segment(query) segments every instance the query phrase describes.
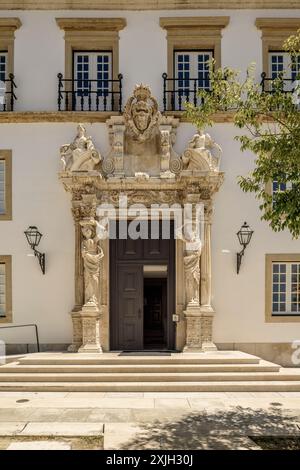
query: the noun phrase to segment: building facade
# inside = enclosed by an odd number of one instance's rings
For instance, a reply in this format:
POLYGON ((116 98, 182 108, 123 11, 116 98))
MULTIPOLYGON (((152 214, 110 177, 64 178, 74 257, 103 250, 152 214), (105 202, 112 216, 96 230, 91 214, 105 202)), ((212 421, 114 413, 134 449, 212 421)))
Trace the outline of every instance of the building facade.
MULTIPOLYGON (((89 351, 155 348, 198 350, 205 349, 239 349, 285 365, 291 363, 292 342, 300 339, 300 241, 292 239, 288 232, 275 233, 262 221, 257 200, 251 195, 243 193, 237 183, 238 176, 248 174, 254 168, 254 155, 241 153, 230 113, 220 112, 203 145, 202 134, 184 117, 184 104, 187 100, 197 103, 197 87, 209 89, 206 61, 213 56, 218 66, 229 66, 245 72, 249 63, 256 62, 257 81, 276 77, 284 68, 287 60, 281 42, 300 28, 300 6, 297 1, 283 2, 250 2, 247 10, 237 2, 188 2, 181 8, 171 1, 159 2, 115 2, 108 8, 102 1, 64 7, 64 2, 14 2, 0 4, 0 76, 4 98, 0 104, 0 327, 37 323, 41 344, 48 349, 63 349, 70 345, 73 350, 89 351), (99 204, 108 203, 116 209, 117 230, 121 220, 118 204, 121 195, 127 196, 129 204, 176 204, 180 207, 190 203, 202 207, 201 250, 193 238, 149 241, 96 240, 99 204), (45 276, 32 254, 24 233, 28 226, 37 226, 43 236, 37 249, 46 253, 45 276), (237 275, 235 254, 241 250, 236 234, 246 219, 254 233, 237 275), (96 291, 96 302, 89 302, 96 291)), ((24 350, 24 345, 34 342, 31 328, 0 329, 0 337, 11 351, 24 350)), ((300 62, 295 63, 284 85, 289 92, 300 68, 300 62)), ((270 183, 274 191, 280 190, 274 181, 270 183)))

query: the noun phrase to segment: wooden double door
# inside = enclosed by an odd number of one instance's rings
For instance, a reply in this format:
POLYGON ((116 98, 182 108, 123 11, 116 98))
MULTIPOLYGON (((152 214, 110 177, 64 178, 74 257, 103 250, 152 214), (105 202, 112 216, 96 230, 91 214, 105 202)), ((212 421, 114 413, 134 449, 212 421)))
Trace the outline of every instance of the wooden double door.
POLYGON ((145 350, 173 350, 175 346, 175 325, 171 316, 175 313, 175 241, 172 237, 168 239, 118 239, 110 240, 110 349, 134 351, 145 350))

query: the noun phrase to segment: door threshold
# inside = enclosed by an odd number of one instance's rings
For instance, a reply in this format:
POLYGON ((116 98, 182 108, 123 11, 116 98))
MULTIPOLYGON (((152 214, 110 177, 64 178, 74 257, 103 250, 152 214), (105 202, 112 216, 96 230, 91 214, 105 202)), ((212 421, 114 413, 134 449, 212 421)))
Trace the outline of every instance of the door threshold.
POLYGON ((174 353, 176 353, 176 351, 172 350, 136 350, 132 351, 123 351, 119 354, 122 355, 141 355, 145 356, 146 355, 150 356, 155 355, 170 355, 174 353))

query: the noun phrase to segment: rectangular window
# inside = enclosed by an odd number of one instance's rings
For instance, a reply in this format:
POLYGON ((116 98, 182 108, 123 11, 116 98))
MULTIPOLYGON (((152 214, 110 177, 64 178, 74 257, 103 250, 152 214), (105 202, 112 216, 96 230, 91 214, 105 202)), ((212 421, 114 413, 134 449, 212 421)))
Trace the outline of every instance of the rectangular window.
POLYGON ((276 202, 276 195, 280 193, 282 193, 292 188, 292 184, 291 182, 283 183, 279 183, 278 181, 274 180, 272 184, 272 194, 273 204, 277 203, 276 202))
POLYGON ((173 88, 177 91, 176 96, 177 101, 176 106, 180 109, 184 102, 194 100, 196 90, 201 89, 208 90, 210 89, 209 78, 209 66, 208 62, 213 56, 213 51, 175 51, 174 72, 175 83, 173 88))
POLYGON ((208 62, 213 56, 212 51, 175 51, 175 78, 178 79, 178 88, 184 90, 186 94, 190 90, 194 90, 194 83, 196 80, 197 88, 209 90, 209 69, 208 62))
POLYGON ((12 322, 12 283, 11 260, 11 256, 4 256, 0 255, 0 323, 7 322, 12 322))
POLYGON ((5 92, 6 90, 6 85, 4 81, 7 77, 7 53, 5 52, 0 52, 0 111, 5 110, 6 98, 5 92))
POLYGON ((4 263, 0 263, 0 317, 2 317, 2 318, 6 316, 6 264, 4 263))
POLYGON ((300 254, 266 254, 266 322, 300 322, 300 254))
POLYGON ((300 263, 282 263, 272 262, 272 315, 300 315, 300 263))
POLYGON ((112 52, 74 52, 74 75, 75 81, 74 85, 75 89, 76 109, 82 108, 86 109, 90 108, 97 109, 105 109, 110 107, 112 96, 108 91, 112 91, 112 52))
POLYGON ((298 79, 299 81, 300 77, 300 55, 297 55, 299 56, 293 58, 292 62, 291 75, 292 75, 291 77, 293 81, 298 79))
POLYGON ((4 81, 7 77, 7 52, 0 52, 0 81, 4 81))
POLYGON ((4 215, 6 212, 6 204, 5 177, 5 160, 0 159, 0 215, 4 215))
POLYGON ((269 76, 273 81, 281 76, 284 80, 284 91, 293 90, 294 86, 293 82, 298 78, 300 71, 300 56, 298 56, 292 60, 289 53, 280 51, 274 52, 269 52, 269 76))
POLYGON ((11 150, 0 150, 0 220, 12 220, 12 165, 11 150))

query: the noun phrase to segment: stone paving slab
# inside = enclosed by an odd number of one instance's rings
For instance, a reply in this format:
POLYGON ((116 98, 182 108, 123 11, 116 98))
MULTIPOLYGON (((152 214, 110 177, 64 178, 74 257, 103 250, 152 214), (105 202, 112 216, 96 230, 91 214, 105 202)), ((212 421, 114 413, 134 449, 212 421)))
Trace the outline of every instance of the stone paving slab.
POLYGON ((22 422, 18 421, 20 422, 8 422, 0 423, 0 436, 4 436, 17 434, 19 433, 23 430, 27 423, 26 422, 22 422))
POLYGON ((25 428, 21 431, 20 436, 81 436, 79 437, 88 436, 98 436, 104 433, 104 427, 103 423, 98 423, 58 422, 48 423, 50 422, 39 423, 33 422, 29 422, 25 428))
POLYGON ((185 398, 158 398, 154 399, 154 407, 157 408, 164 408, 162 409, 169 408, 185 408, 189 409, 190 407, 189 401, 185 398))
POLYGON ((239 450, 260 450, 260 447, 256 445, 253 441, 246 436, 237 436, 223 435, 219 432, 219 436, 204 436, 199 435, 195 432, 192 438, 189 432, 182 428, 180 433, 176 433, 172 428, 164 432, 160 429, 139 426, 135 423, 111 423, 105 425, 104 442, 104 450, 149 450, 153 449, 160 450, 210 450, 214 449, 239 450))
POLYGON ((46 399, 39 397, 31 398, 26 401, 17 402, 16 398, 9 397, 0 399, 0 409, 11 408, 21 409, 32 408, 84 408, 141 408, 145 409, 150 408, 154 408, 154 398, 125 397, 105 398, 89 396, 77 398, 60 398, 46 399))
POLYGON ((9 444, 9 445, 6 450, 14 450, 12 451, 21 450, 47 450, 45 451, 56 450, 63 451, 67 450, 71 450, 71 445, 63 442, 57 441, 31 441, 33 442, 27 441, 29 442, 16 442, 9 444))

